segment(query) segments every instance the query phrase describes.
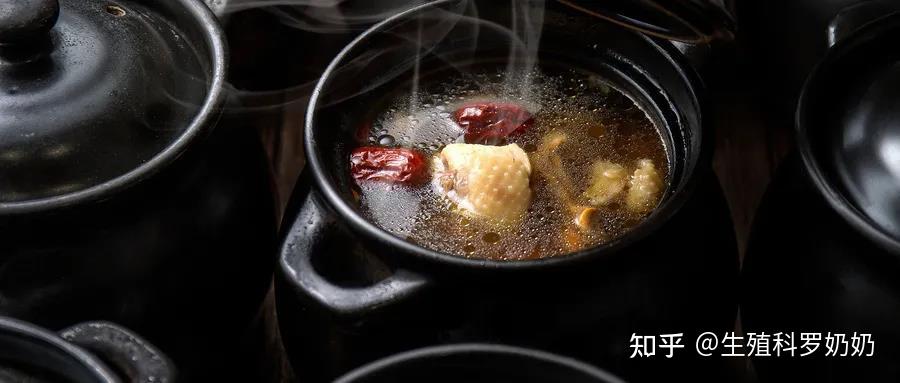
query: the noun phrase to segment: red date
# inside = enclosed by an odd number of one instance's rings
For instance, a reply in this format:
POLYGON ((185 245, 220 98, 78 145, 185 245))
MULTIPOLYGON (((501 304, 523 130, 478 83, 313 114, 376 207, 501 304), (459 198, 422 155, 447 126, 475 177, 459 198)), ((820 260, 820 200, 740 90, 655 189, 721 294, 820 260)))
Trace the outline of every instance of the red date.
POLYGON ((421 152, 405 148, 361 147, 354 150, 350 156, 351 175, 358 181, 378 181, 394 183, 408 183, 420 180, 424 174, 426 169, 425 157, 421 152))
POLYGON ((522 133, 530 127, 534 121, 533 115, 520 105, 509 103, 485 102, 477 102, 464 105, 455 111, 454 118, 458 125, 465 131, 465 143, 484 144, 497 144, 507 137, 522 133))

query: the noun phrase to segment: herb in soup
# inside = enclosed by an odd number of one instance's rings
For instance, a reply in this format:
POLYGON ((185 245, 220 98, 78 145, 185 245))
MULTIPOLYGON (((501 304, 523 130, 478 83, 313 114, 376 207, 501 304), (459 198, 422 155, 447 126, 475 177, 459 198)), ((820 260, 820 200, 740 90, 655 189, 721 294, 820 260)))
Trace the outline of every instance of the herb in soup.
POLYGON ((663 140, 651 117, 633 100, 594 73, 567 69, 551 71, 537 71, 517 79, 492 70, 453 76, 419 84, 417 93, 400 93, 390 106, 373 117, 367 143, 351 153, 351 173, 358 185, 359 208, 366 217, 384 229, 411 242, 436 250, 465 257, 499 260, 527 260, 562 255, 617 240, 638 225, 659 205, 667 186, 668 158, 663 140))

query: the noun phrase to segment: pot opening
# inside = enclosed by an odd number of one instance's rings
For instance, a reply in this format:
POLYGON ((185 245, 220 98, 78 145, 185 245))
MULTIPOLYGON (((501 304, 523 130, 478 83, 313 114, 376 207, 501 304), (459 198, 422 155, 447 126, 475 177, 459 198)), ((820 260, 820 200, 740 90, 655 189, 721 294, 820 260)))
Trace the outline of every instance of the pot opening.
MULTIPOLYGON (((409 100, 408 117, 417 124, 417 108, 434 106, 428 99, 428 87, 444 78, 477 78, 489 72, 497 76, 502 86, 513 89, 519 103, 532 111, 540 109, 540 80, 530 83, 543 72, 556 73, 571 71, 590 74, 610 90, 623 93, 652 124, 660 142, 661 163, 670 169, 664 173, 666 182, 657 207, 649 216, 622 236, 601 245, 571 251, 559 258, 622 245, 647 234, 664 221, 677 207, 699 157, 700 133, 699 107, 689 78, 668 49, 647 38, 614 25, 601 23, 554 3, 532 2, 527 4, 487 7, 464 1, 438 1, 392 18, 368 31, 339 55, 326 72, 311 102, 307 123, 307 148, 317 179, 329 200, 347 220, 368 233, 419 252, 445 257, 447 252, 426 250, 410 241, 388 233, 371 223, 372 219, 359 209, 359 188, 350 173, 350 153, 360 145, 396 146, 404 139, 372 128, 373 114, 390 108, 388 101, 403 93, 409 100)), ((393 106, 403 115, 403 104, 393 106)), ((403 213, 408 209, 398 208, 393 213, 403 213)), ((413 128, 424 132, 427 127, 413 128)))
POLYGON ((798 138, 805 162, 815 182, 828 202, 846 219, 863 233, 895 251, 900 251, 900 154, 900 133, 895 122, 900 118, 896 106, 900 84, 900 53, 884 49, 900 37, 900 30, 897 26, 900 16, 894 15, 865 27, 834 48, 811 76, 803 93, 798 111, 798 138))
POLYGON ((558 382, 577 383, 616 383, 622 381, 607 373, 577 361, 534 350, 497 345, 462 344, 427 348, 411 351, 381 360, 359 369, 338 380, 339 383, 396 383, 429 381, 437 383, 461 381, 475 383, 501 382, 542 383, 558 382))
POLYGON ((105 383, 118 381, 113 372, 98 360, 81 349, 70 344, 48 331, 14 320, 0 318, 0 381, 25 381, 39 383, 105 383))
POLYGON ((110 4, 105 7, 106 12, 116 17, 121 17, 126 15, 127 13, 124 8, 118 5, 114 4, 110 4))

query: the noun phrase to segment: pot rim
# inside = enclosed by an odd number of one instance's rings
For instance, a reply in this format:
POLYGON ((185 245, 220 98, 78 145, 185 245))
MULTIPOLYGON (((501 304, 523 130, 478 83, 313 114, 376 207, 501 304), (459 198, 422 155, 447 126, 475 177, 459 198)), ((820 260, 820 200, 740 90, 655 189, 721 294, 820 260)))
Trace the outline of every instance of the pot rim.
POLYGON ((205 41, 210 50, 209 70, 211 75, 206 97, 190 124, 179 137, 152 158, 133 169, 112 179, 81 190, 50 197, 21 201, 0 203, 0 215, 21 215, 68 207, 105 199, 144 180, 158 172, 173 162, 207 131, 210 126, 209 122, 218 118, 225 100, 224 86, 227 70, 227 51, 224 35, 212 11, 202 1, 188 0, 173 0, 180 4, 184 11, 195 19, 204 33, 205 41))
POLYGON ((900 13, 894 13, 883 17, 864 26, 830 48, 825 57, 815 66, 802 87, 795 113, 795 136, 804 166, 810 176, 816 189, 832 208, 849 224, 859 232, 876 243, 882 248, 894 254, 900 255, 900 239, 894 237, 880 228, 869 219, 864 212, 855 207, 829 179, 813 148, 808 127, 808 120, 810 100, 816 96, 811 92, 811 88, 822 81, 822 77, 832 66, 834 62, 842 59, 856 49, 862 36, 870 34, 879 34, 886 30, 900 28, 900 13))
MULTIPOLYGON (((22 338, 32 344, 40 343, 46 346, 62 352, 69 356, 79 363, 97 379, 101 382, 115 383, 120 381, 117 375, 98 358, 80 347, 66 341, 53 332, 30 323, 8 317, 0 316, 0 333, 5 333, 22 338)), ((44 369, 52 371, 49 367, 44 369)))
MULTIPOLYGON (((341 197, 336 187, 326 178, 327 169, 335 164, 324 162, 319 154, 319 147, 314 130, 318 104, 326 84, 346 56, 369 38, 391 24, 427 9, 457 2, 462 0, 434 0, 394 15, 373 26, 358 36, 342 49, 326 68, 312 92, 306 113, 304 132, 304 147, 308 164, 316 187, 312 191, 323 194, 325 203, 355 232, 377 239, 402 253, 416 255, 427 261, 450 265, 466 269, 487 270, 532 270, 547 267, 560 267, 578 264, 617 253, 656 231, 680 211, 696 187, 697 174, 702 163, 712 158, 710 152, 704 146, 705 142, 713 142, 710 138, 711 132, 704 117, 706 104, 699 91, 703 87, 703 83, 694 69, 673 45, 668 50, 660 42, 642 34, 632 31, 645 40, 674 65, 679 75, 687 83, 691 98, 697 107, 699 135, 691 135, 690 140, 696 140, 696 149, 684 159, 683 180, 644 221, 624 235, 614 241, 563 255, 532 260, 505 261, 468 258, 437 251, 408 242, 390 233, 365 219, 341 197)), ((681 121, 680 109, 675 108, 681 121)))
POLYGON ((368 375, 378 373, 404 363, 419 359, 470 353, 485 354, 495 354, 528 358, 550 363, 554 365, 578 371, 604 382, 611 383, 625 383, 621 379, 609 373, 584 362, 572 358, 533 349, 497 344, 479 343, 462 343, 458 344, 425 347, 397 354, 381 359, 358 368, 337 379, 334 383, 352 383, 368 375))

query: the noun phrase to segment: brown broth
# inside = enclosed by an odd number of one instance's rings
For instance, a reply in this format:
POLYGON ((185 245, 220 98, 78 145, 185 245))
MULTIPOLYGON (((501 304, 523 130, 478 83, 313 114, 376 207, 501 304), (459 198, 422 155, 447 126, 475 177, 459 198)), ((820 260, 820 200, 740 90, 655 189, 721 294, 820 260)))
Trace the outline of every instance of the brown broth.
MULTIPOLYGON (((544 136, 551 132, 562 132, 569 139, 557 150, 572 185, 571 199, 582 205, 587 199, 582 195, 590 181, 590 169, 596 160, 606 160, 622 165, 631 175, 640 159, 650 159, 664 180, 668 179, 668 156, 660 133, 645 111, 626 95, 595 74, 571 69, 538 72, 512 79, 501 71, 485 71, 426 82, 414 93, 407 88, 392 99, 387 110, 378 111, 367 144, 414 148, 435 157, 446 144, 461 141, 461 131, 452 118, 453 111, 463 103, 476 100, 505 101, 521 104, 535 115, 535 123, 524 134, 509 138, 507 143, 516 143, 533 157, 544 136)), ((644 220, 648 213, 635 213, 625 207, 621 197, 607 206, 598 209, 592 230, 580 232, 575 225, 573 209, 559 197, 559 187, 543 176, 532 158, 532 203, 523 220, 517 224, 505 226, 492 225, 462 214, 428 182, 412 186, 362 182, 360 186, 360 209, 365 217, 395 235, 430 249, 460 256, 498 260, 521 260, 557 256, 609 242, 621 237, 644 220)))

